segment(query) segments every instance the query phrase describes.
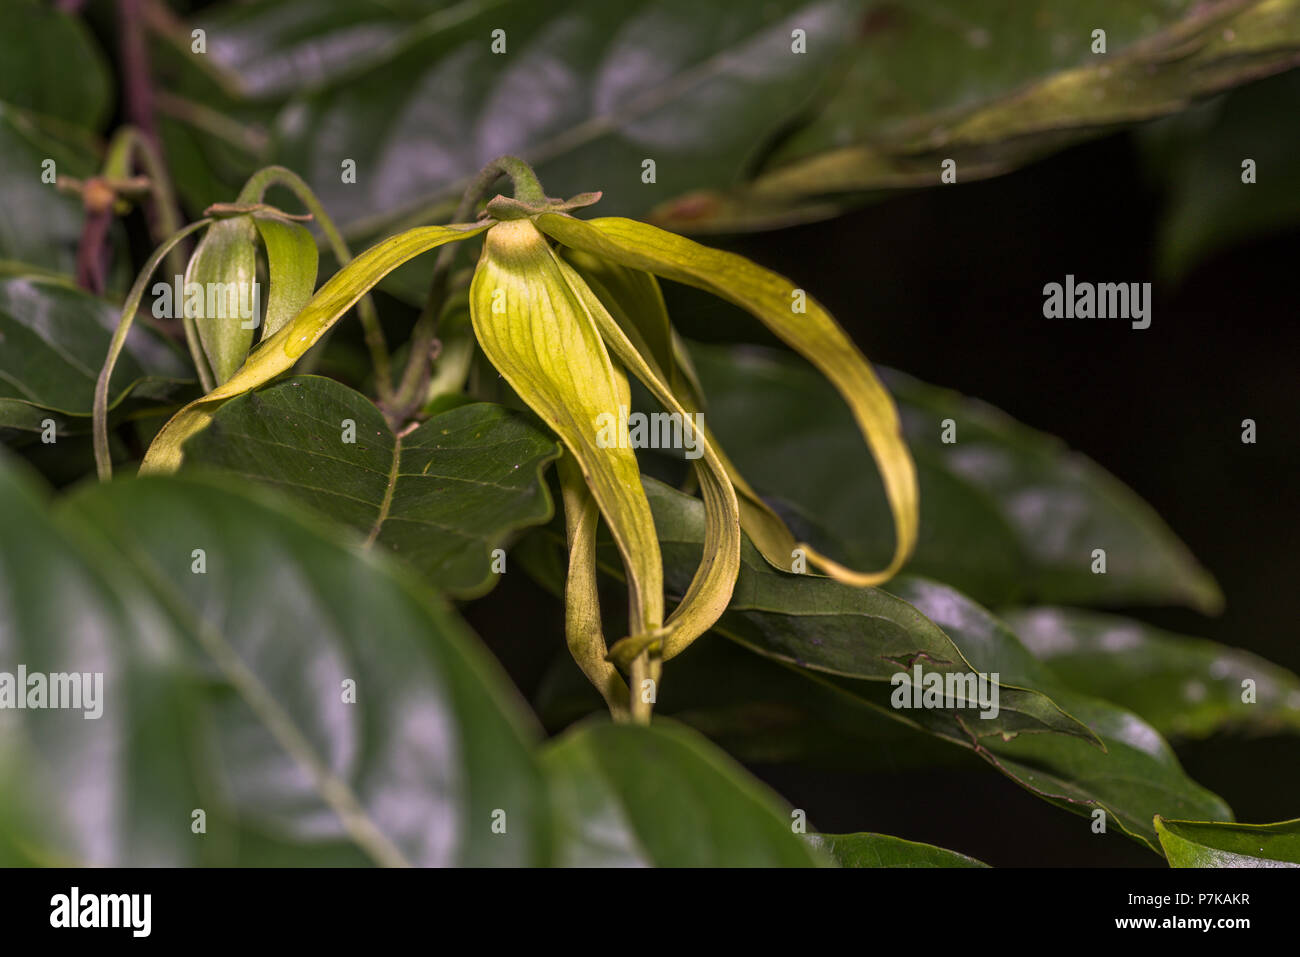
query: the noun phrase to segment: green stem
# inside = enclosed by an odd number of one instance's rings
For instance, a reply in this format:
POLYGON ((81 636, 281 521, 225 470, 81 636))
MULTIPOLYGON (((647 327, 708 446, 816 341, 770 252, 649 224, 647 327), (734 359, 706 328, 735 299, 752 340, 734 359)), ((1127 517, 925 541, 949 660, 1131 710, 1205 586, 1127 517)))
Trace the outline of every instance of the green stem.
MULTIPOLYGON (((439 397, 463 393, 470 373, 476 343, 471 329, 457 330, 452 336, 443 336, 435 369, 426 386, 421 405, 427 407, 439 397)), ((468 327, 468 317, 465 321, 468 327)))
MULTIPOLYGON (((398 422, 410 415, 423 400, 428 380, 431 348, 436 337, 437 321, 446 297, 449 277, 458 248, 449 244, 440 251, 435 263, 426 302, 412 332, 407 364, 393 399, 393 416, 398 422)), ((462 223, 468 220, 479 203, 485 200, 497 179, 505 175, 512 181, 515 198, 525 202, 544 203, 546 198, 536 174, 528 164, 519 158, 507 155, 499 157, 485 166, 466 189, 452 217, 452 223, 462 223)))
POLYGON ((129 292, 102 368, 96 383, 92 415, 94 453, 98 476, 103 482, 112 477, 112 467, 107 432, 108 390, 116 363, 128 335, 148 283, 160 263, 185 237, 212 223, 213 219, 205 218, 190 225, 172 235, 151 255, 129 292))
POLYGON ((489 167, 494 166, 511 179, 514 189, 514 198, 523 202, 540 204, 546 202, 546 196, 534 171, 527 163, 517 157, 506 155, 495 160, 489 167))
MULTIPOLYGON (((281 186, 291 191, 308 210, 320 225, 330 249, 341 269, 352 260, 350 249, 333 221, 306 182, 294 172, 282 166, 269 166, 252 175, 235 201, 239 203, 260 203, 268 189, 274 186, 281 186)), ((368 294, 359 301, 357 308, 375 374, 377 394, 382 404, 388 404, 392 401, 393 391, 389 356, 385 339, 373 300, 368 294)))
MULTIPOLYGON (((129 177, 133 156, 149 179, 154 214, 150 223, 151 236, 155 243, 162 243, 181 229, 179 208, 162 159, 150 140, 133 126, 124 126, 117 131, 109 145, 104 169, 105 175, 129 177)), ((181 309, 181 316, 187 347, 204 392, 210 392, 215 386, 215 382, 202 349, 194 319, 181 309)), ((168 279, 185 274, 187 262, 183 247, 174 243, 167 257, 168 279)))
POLYGON ((657 687, 661 671, 661 662, 656 658, 652 658, 648 650, 638 655, 631 663, 629 679, 630 699, 630 715, 632 722, 645 725, 650 724, 654 704, 654 700, 646 700, 646 681, 652 682, 653 698, 657 698, 657 687))

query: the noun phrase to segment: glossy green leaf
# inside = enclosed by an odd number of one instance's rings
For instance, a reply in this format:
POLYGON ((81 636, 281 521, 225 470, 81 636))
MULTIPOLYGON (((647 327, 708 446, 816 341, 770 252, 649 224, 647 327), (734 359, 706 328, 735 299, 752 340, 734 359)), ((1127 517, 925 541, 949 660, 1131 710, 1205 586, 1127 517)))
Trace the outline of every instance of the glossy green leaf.
POLYGON ((629 5, 590 0, 543 4, 515 0, 441 8, 335 0, 292 3, 268 0, 203 11, 195 20, 213 39, 206 67, 220 67, 228 86, 246 101, 289 101, 278 119, 276 160, 301 172, 341 224, 364 230, 443 199, 449 206, 484 163, 506 152, 533 161, 549 192, 565 196, 593 188, 605 189, 605 209, 631 215, 693 188, 727 186, 741 176, 761 145, 793 116, 836 70, 838 53, 850 43, 858 5, 852 0, 782 0, 766 4, 706 4, 669 0, 629 5), (356 161, 356 183, 341 183, 340 162, 356 161), (805 30, 808 54, 792 52, 792 32, 805 30), (644 159, 657 161, 653 181, 642 181, 644 159), (505 52, 492 52, 495 29, 504 29, 505 52))
POLYGON ((268 263, 269 285, 263 323, 259 338, 265 339, 273 335, 291 321, 311 298, 316 282, 319 254, 315 241, 308 230, 300 224, 278 217, 267 215, 256 215, 254 222, 263 242, 268 263))
MULTIPOLYGON (((215 39, 208 58, 182 58, 185 89, 215 86, 231 101, 226 113, 275 116, 272 160, 300 170, 332 211, 356 234, 377 235, 387 224, 425 221, 451 209, 462 186, 484 163, 503 152, 525 156, 557 196, 600 187, 607 212, 652 218, 679 231, 761 228, 835 215, 873 190, 938 184, 942 159, 956 159, 958 183, 1001 173, 1089 136, 1182 110, 1198 98, 1280 71, 1294 63, 1300 29, 1296 0, 1145 0, 1096 8, 1042 0, 965 0, 960 6, 851 0, 787 0, 766 4, 702 4, 681 0, 655 0, 633 5, 577 0, 541 5, 515 0, 437 8, 346 0, 261 1, 205 8, 194 20, 215 39), (357 181, 345 184, 338 173, 345 158, 357 162, 357 181), (1094 53, 1094 29, 1106 30, 1106 53, 1094 53), (505 52, 492 50, 496 29, 504 30, 505 52), (641 164, 655 159, 653 179, 641 164)), ((173 143, 210 136, 197 118, 168 119, 173 143)), ((204 167, 194 173, 200 185, 221 172, 204 167)), ((230 189, 254 168, 231 174, 230 189)), ((414 294, 420 284, 393 277, 414 294)), ((176 46, 188 44, 188 32, 177 31, 176 46)))
POLYGON ((451 610, 417 580, 378 557, 363 555, 284 499, 187 477, 131 479, 87 487, 51 511, 27 479, 6 462, 0 475, 0 671, 103 673, 101 715, 88 721, 80 709, 9 711, 0 733, 0 755, 19 755, 24 774, 0 778, 0 804, 40 807, 39 830, 22 835, 40 862, 89 865, 300 864, 530 864, 546 860, 550 826, 544 786, 529 750, 534 736, 505 681, 451 610), (506 833, 492 831, 497 809, 508 816, 506 833), (193 831, 196 808, 205 811, 205 833, 193 831))
MULTIPOLYGON (((1230 819, 1231 811, 1221 800, 1189 779, 1158 732, 1130 711, 1070 690, 1024 648, 1004 625, 979 606, 947 586, 912 577, 895 578, 885 590, 855 588, 826 579, 778 573, 746 545, 733 603, 715 630, 761 654, 798 666, 809 679, 830 683, 889 717, 975 751, 1001 772, 1037 796, 1082 815, 1105 809, 1110 825, 1159 850, 1151 823, 1153 815, 1230 819), (998 675, 999 715, 980 719, 969 709, 894 708, 890 677, 919 663, 928 671, 998 675)), ((652 480, 645 481, 663 548, 667 588, 679 594, 699 552, 702 535, 701 503, 652 480)), ((671 663, 665 670, 665 686, 672 681, 671 663)))
POLYGON ((834 835, 809 835, 810 843, 827 853, 842 867, 863 868, 979 868, 988 866, 971 857, 935 846, 886 835, 869 833, 834 835))
MULTIPOLYGON (((747 541, 742 548, 740 573, 729 609, 715 629, 754 650, 803 669, 811 676, 837 684, 880 685, 885 709, 894 717, 960 743, 968 743, 967 723, 956 711, 921 710, 902 715, 889 707, 890 681, 899 671, 908 671, 916 661, 925 661, 934 672, 964 674, 972 669, 951 639, 910 605, 879 589, 848 586, 823 577, 785 574, 772 568, 747 541)), ((644 479, 665 561, 666 584, 671 593, 683 594, 690 579, 682 576, 692 561, 698 563, 703 537, 703 504, 651 478, 644 479)), ((1092 732, 1062 711, 1050 698, 1034 690, 1004 685, 1000 692, 1000 714, 995 718, 978 720, 978 738, 1048 733, 1078 736, 1089 747, 1097 745, 1092 732)), ((617 567, 607 559, 605 568, 614 573, 617 567)))
POLYGON ((1073 690, 1114 702, 1139 714, 1165 736, 1204 737, 1229 727, 1263 733, 1282 730, 1300 731, 1300 677, 1251 653, 1207 640, 1170 633, 1128 618, 1062 608, 1032 608, 1007 611, 1002 617, 1030 651, 1073 690))
POLYGON ((212 424, 185 444, 185 468, 215 468, 273 487, 341 523, 351 526, 371 545, 402 560, 443 591, 460 597, 485 593, 495 581, 492 551, 507 544, 517 530, 549 520, 553 507, 541 472, 560 453, 556 441, 524 415, 484 403, 465 405, 436 415, 400 437, 393 435, 379 410, 364 396, 329 378, 302 376, 232 399, 214 414, 212 424))
POLYGON ((1300 819, 1265 825, 1169 820, 1157 817, 1155 825, 1170 866, 1178 868, 1247 868, 1300 867, 1300 819))
MULTIPOLYGON (((69 421, 69 427, 89 430, 97 377, 121 311, 108 302, 54 280, 33 276, 0 277, 0 421, 0 427, 38 429, 47 410, 85 422, 69 421)), ((193 377, 177 350, 152 330, 137 325, 130 333, 108 389, 109 407, 118 406, 128 395, 159 400, 171 399, 193 377)))
MULTIPOLYGON (((758 655, 735 642, 704 638, 666 666, 667 679, 659 688, 654 714, 670 717, 699 731, 732 756, 747 764, 786 764, 881 771, 965 764, 978 771, 984 767, 976 758, 933 737, 922 736, 839 687, 809 680, 799 667, 758 655)), ((556 655, 532 702, 547 730, 559 731, 585 717, 603 711, 600 697, 566 654, 556 655)), ((558 528, 548 527, 531 532, 511 551, 511 560, 560 600, 565 590, 564 555, 559 547, 558 528)))
POLYGON ((80 198, 73 194, 60 192, 52 182, 42 182, 43 174, 48 176, 51 167, 41 165, 52 159, 54 173, 80 179, 92 174, 96 167, 96 159, 88 143, 69 143, 56 138, 27 115, 8 105, 0 97, 0 210, 0 257, 60 273, 72 273, 75 268, 77 247, 84 217, 80 198))
MULTIPOLYGON (((97 170, 98 160, 95 136, 111 108, 112 83, 103 54, 81 19, 34 0, 13 0, 4 7, 4 28, 0 33, 0 211, 0 257, 62 272, 72 273, 83 217, 80 197, 57 190, 52 175, 83 179, 97 170)), ((115 245, 121 234, 115 229, 110 236, 115 245)))
POLYGON ((736 230, 824 217, 860 200, 866 190, 939 185, 944 160, 953 160, 957 184, 1000 174, 1082 139, 1182 110, 1199 98, 1291 68, 1300 49, 1300 4, 1293 0, 1219 0, 1207 3, 1161 0, 1099 5, 1058 3, 1051 0, 964 0, 963 4, 938 7, 926 4, 864 5, 848 67, 833 91, 814 106, 814 114, 774 147, 752 181, 736 189, 691 196, 657 211, 664 224, 676 229, 736 230), (1098 45, 1097 29, 1105 31, 1105 52, 1098 45))
POLYGON ((548 745, 542 756, 557 814, 559 864, 564 866, 771 867, 814 867, 827 862, 793 832, 791 811, 779 798, 694 732, 661 720, 650 726, 588 722, 548 745))
MULTIPOLYGON (((1058 440, 1022 425, 988 405, 888 370, 882 375, 897 405, 906 439, 917 465, 921 505, 918 545, 907 571, 940 580, 991 606, 1033 601, 1084 604, 1186 603, 1203 610, 1217 609, 1222 600, 1217 586, 1150 506, 1108 473, 1058 440), (1093 549, 1106 549, 1107 574, 1092 573, 1093 549), (944 443, 945 419, 954 424, 955 443, 944 443)), ((802 527, 841 560, 867 565, 888 557, 879 540, 890 523, 881 492, 858 478, 872 468, 853 424, 831 387, 802 363, 772 350, 694 347, 693 356, 709 402, 708 421, 739 468, 796 528, 802 527)))
POLYGON ((1011 741, 990 741, 988 759, 1000 770, 1035 795, 1081 815, 1090 816, 1096 810, 1104 811, 1107 829, 1116 828, 1160 851, 1151 821, 1155 815, 1231 820, 1231 809, 1217 796, 1188 778, 1172 750, 1155 729, 1137 715, 1111 703, 1071 691, 1029 653, 1010 630, 987 611, 945 586, 919 579, 902 579, 890 585, 891 591, 914 605, 958 643, 978 671, 1000 673, 1002 680, 1043 690, 1075 717, 1087 724, 1105 744, 1105 752, 1083 746, 1080 740, 1023 735, 1011 741))
POLYGON ((182 464, 182 444, 209 424, 212 414, 224 401, 262 385, 291 368, 304 353, 381 279, 396 267, 422 253, 448 243, 471 238, 484 230, 486 226, 458 226, 419 227, 384 240, 359 255, 327 281, 290 323, 256 349, 234 376, 211 392, 181 409, 156 436, 141 466, 142 473, 166 473, 175 471, 182 464))
POLYGON ((0 33, 0 100, 29 113, 89 130, 97 130, 107 118, 112 104, 112 82, 105 57, 84 22, 78 17, 36 0, 7 0, 5 11, 5 30, 0 33))
POLYGON ((232 4, 203 11, 195 23, 220 38, 210 53, 216 65, 228 73, 222 79, 238 93, 253 98, 264 98, 317 87, 355 72, 359 66, 376 64, 394 51, 392 45, 427 4, 410 4, 405 11, 394 5, 373 0, 300 0, 288 3, 259 2, 232 4))

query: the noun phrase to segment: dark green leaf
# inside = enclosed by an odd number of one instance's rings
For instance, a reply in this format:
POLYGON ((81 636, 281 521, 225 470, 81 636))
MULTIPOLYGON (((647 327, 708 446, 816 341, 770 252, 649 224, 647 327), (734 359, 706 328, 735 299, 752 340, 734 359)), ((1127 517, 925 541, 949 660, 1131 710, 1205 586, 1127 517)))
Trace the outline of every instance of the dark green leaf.
POLYGON ((558 863, 565 866, 653 866, 686 867, 751 866, 815 866, 823 862, 819 855, 794 833, 795 818, 780 799, 694 732, 661 720, 648 727, 598 721, 579 726, 548 746, 542 756, 558 818, 558 863))
POLYGON ((6 463, 0 482, 0 671, 103 673, 102 716, 87 721, 79 710, 10 711, 0 733, 0 754, 24 769, 0 778, 0 807, 39 807, 39 830, 22 836, 41 862, 95 865, 303 864, 407 861, 418 864, 526 864, 544 861, 550 827, 541 775, 529 753, 531 732, 506 683, 458 619, 436 596, 382 559, 359 554, 284 501, 186 477, 134 479, 86 488, 50 514, 27 480, 6 463), (195 809, 206 812, 206 833, 191 831, 195 809), (506 814, 506 833, 493 832, 498 809, 506 814), (355 682, 355 703, 346 702, 347 682, 355 682), (203 549, 204 571, 196 574, 197 549, 203 549))
POLYGON ((1300 4, 1293 0, 1267 2, 1154 0, 1130 3, 1072 4, 1041 0, 965 0, 960 4, 864 4, 848 69, 829 97, 816 104, 814 116, 777 145, 752 182, 729 192, 705 194, 659 210, 660 218, 673 227, 720 230, 761 227, 826 216, 861 199, 864 190, 940 184, 941 162, 954 159, 957 183, 1000 174, 1079 140, 1181 110, 1197 99, 1292 67, 1300 50, 1300 4), (1093 52, 1098 28, 1105 31, 1105 52, 1093 52))
MULTIPOLYGON (((920 736, 839 687, 808 680, 799 668, 751 652, 737 643, 706 635, 672 661, 670 679, 659 690, 655 711, 693 727, 743 763, 794 764, 894 770, 952 764, 966 760, 966 754, 934 738, 920 736)), ((549 667, 533 703, 546 728, 556 732, 588 715, 605 712, 605 703, 565 650, 549 667)), ((528 534, 513 550, 510 557, 542 586, 562 601, 565 585, 564 529, 554 524, 528 534)), ((611 633, 624 624, 611 607, 611 633)))
POLYGON ((1155 814, 1231 820, 1231 810, 1220 798, 1192 781, 1181 768, 1172 750, 1155 729, 1134 714, 1103 700, 1072 692, 1030 654, 1001 622, 970 600, 943 585, 917 579, 891 581, 889 590, 915 605, 957 642, 977 670, 999 674, 1003 681, 1040 689, 1099 735, 1106 748, 1105 753, 1071 738, 1024 735, 1009 741, 989 741, 988 760, 1030 792, 1073 812, 1090 816, 1098 809, 1105 811, 1107 828, 1117 825, 1126 833, 1160 851, 1151 822, 1155 814))
POLYGON ((69 145, 51 136, 26 115, 0 100, 0 220, 0 258, 58 272, 72 273, 83 219, 82 204, 78 196, 59 191, 54 183, 42 181, 51 174, 83 178, 94 172, 96 161, 89 148, 69 145), (54 166, 44 165, 48 159, 54 166))
MULTIPOLYGON (((1041 601, 1067 604, 1184 602, 1208 611, 1222 602, 1217 586, 1153 510, 1112 476, 1058 440, 1021 425, 990 406, 894 372, 881 375, 896 402, 917 465, 921 496, 921 530, 909 572, 945 581, 989 605, 1041 601), (1095 548, 1106 550, 1106 574, 1092 573, 1095 548), (947 419, 955 426, 955 443, 942 441, 947 419)), ((889 556, 890 523, 878 482, 859 480, 874 471, 850 416, 827 383, 793 358, 767 350, 696 347, 693 352, 708 402, 707 420, 745 477, 813 538, 839 545, 843 560, 856 567, 878 567, 889 556)))
POLYGON ((447 593, 463 596, 482 594, 495 580, 492 551, 506 544, 516 530, 549 520, 552 502, 540 474, 560 454, 556 441, 525 415, 480 402, 439 414, 398 439, 376 407, 364 396, 331 379, 303 376, 230 400, 217 411, 210 426, 185 443, 185 467, 214 466, 272 486, 357 530, 368 541, 398 556, 447 593))
POLYGON ((1135 711, 1164 735, 1205 737, 1226 727, 1242 727, 1253 731, 1300 730, 1300 677, 1249 652, 1205 640, 1166 632, 1130 619, 1069 609, 1037 608, 1012 610, 1002 616, 1031 652, 1073 690, 1105 699, 1135 711))
POLYGON ((72 272, 83 215, 79 197, 58 191, 53 181, 54 175, 82 179, 96 170, 98 148, 94 135, 108 116, 113 86, 102 54, 80 19, 33 0, 11 0, 4 9, 4 29, 0 31, 0 212, 0 260, 13 260, 60 272, 72 272))
POLYGON ((340 223, 364 230, 433 201, 453 202, 469 177, 501 153, 516 153, 535 163, 549 193, 566 196, 593 188, 605 190, 604 213, 638 213, 693 188, 728 186, 743 174, 760 146, 797 112, 836 68, 838 54, 850 43, 857 4, 849 0, 781 0, 764 4, 715 4, 668 0, 630 5, 587 0, 545 5, 520 0, 437 9, 409 4, 401 14, 385 3, 265 1, 202 14, 197 21, 213 39, 209 55, 247 99, 291 97, 277 124, 275 160, 300 171, 340 223), (792 30, 806 31, 808 54, 792 52, 792 30), (356 183, 342 182, 343 160, 356 162, 356 183), (505 30, 505 53, 491 50, 495 29, 505 30), (654 182, 642 181, 644 159, 656 161, 654 182))
POLYGON ((1253 825, 1229 823, 1167 820, 1157 817, 1155 824, 1171 867, 1186 868, 1300 867, 1300 819, 1265 825, 1253 825))
MULTIPOLYGON (((0 427, 37 429, 46 409, 68 416, 86 418, 84 423, 71 423, 88 430, 96 380, 120 315, 120 308, 59 282, 32 276, 0 277, 0 404, 0 427)), ((138 323, 127 337, 126 347, 114 372, 109 392, 110 409, 129 395, 158 400, 172 398, 192 376, 177 349, 138 323)))
MULTIPOLYGON (((728 610, 716 628, 752 649, 794 665, 823 680, 847 679, 853 688, 876 684, 883 707, 899 718, 957 742, 1027 733, 1078 736, 1086 748, 1097 744, 1091 732, 1058 707, 1051 698, 1016 682, 1004 683, 1000 691, 999 715, 974 722, 978 732, 967 731, 972 712, 961 715, 961 710, 923 709, 902 715, 888 706, 892 678, 923 661, 926 670, 941 674, 966 675, 973 669, 958 645, 914 607, 879 588, 856 588, 817 576, 784 574, 773 569, 746 540, 742 548, 741 569, 728 610)), ((703 529, 702 503, 647 477, 645 482, 664 556, 666 588, 675 595, 684 594, 689 583, 692 553, 698 565, 703 529)), ((607 568, 617 567, 605 554, 607 568)))
MULTIPOLYGON (((797 668, 753 653, 737 643, 707 634, 669 664, 667 680, 661 686, 654 711, 694 728, 742 763, 779 764, 894 772, 907 769, 964 765, 979 773, 983 765, 971 755, 934 737, 920 735, 844 689, 810 680, 797 668)), ((584 717, 605 711, 605 704, 566 651, 555 659, 538 691, 534 705, 547 728, 558 731, 584 717)), ((513 550, 511 558, 522 563, 532 540, 513 550)))
POLYGON ((89 130, 98 130, 108 116, 113 90, 107 63, 95 40, 80 19, 35 0, 7 0, 5 7, 5 29, 0 32, 0 100, 21 110, 89 130))
MULTIPOLYGON (((1230 820, 1231 810, 1218 798, 1188 778, 1157 731, 1129 711, 1069 690, 991 614, 949 587, 916 578, 896 578, 884 590, 855 588, 824 579, 775 572, 746 542, 734 602, 715 629, 761 654, 794 664, 810 679, 830 683, 889 716, 975 751, 1003 773, 1041 798, 1083 815, 1103 808, 1110 823, 1158 851, 1152 819, 1156 813, 1230 820), (892 705, 890 678, 920 662, 926 672, 996 674, 1000 709, 996 719, 981 718, 971 709, 920 708, 903 711, 892 705)), ((663 548, 666 584, 671 593, 682 594, 698 559, 703 535, 702 504, 649 478, 645 483, 663 548)), ((607 572, 618 567, 608 550, 600 556, 607 572)), ((665 685, 672 680, 671 663, 665 670, 665 685)))
POLYGON ((988 866, 973 858, 928 844, 914 842, 882 834, 858 833, 837 835, 810 835, 810 842, 830 855, 841 867, 864 868, 979 868, 988 866))
POLYGON ((224 79, 237 92, 254 100, 311 90, 391 58, 403 34, 420 22, 421 15, 435 11, 436 6, 422 1, 397 5, 369 0, 263 0, 259 2, 219 5, 201 12, 194 21, 214 37, 210 54, 217 67, 229 73, 224 79))
POLYGON ((1279 116, 1293 116, 1300 112, 1300 71, 1294 71, 1244 88, 1153 125, 1141 132, 1141 141, 1146 148, 1153 181, 1167 190, 1167 200, 1160 228, 1159 255, 1161 269, 1168 275, 1182 275, 1202 257, 1239 242, 1284 231, 1300 222, 1300 178, 1293 158, 1300 153, 1300 124, 1276 122, 1279 116), (1254 183, 1243 182, 1243 163, 1248 159, 1254 163, 1254 183))
MULTIPOLYGON (((1026 0, 968 0, 960 9, 858 0, 732 5, 663 0, 631 6, 585 0, 540 6, 519 0, 441 8, 412 4, 262 1, 203 11, 196 20, 213 38, 210 56, 186 66, 231 99, 227 113, 282 104, 271 159, 300 169, 341 220, 367 233, 403 214, 449 210, 460 183, 498 153, 516 152, 539 164, 543 180, 557 196, 604 188, 606 212, 654 216, 675 228, 716 230, 761 227, 831 215, 875 189, 938 183, 942 159, 956 159, 958 182, 1000 173, 1092 134, 1179 111, 1196 99, 1289 67, 1300 43, 1296 0, 1255 3, 1225 0, 1196 5, 1170 0, 1090 7, 1026 0), (341 162, 357 163, 356 184, 341 183, 341 162), (657 161, 655 182, 641 181, 644 159, 657 161), (505 29, 506 52, 491 52, 495 29, 505 29), (1106 30, 1106 53, 1093 52, 1096 29, 1106 30), (794 30, 805 30, 805 53, 795 52, 794 30)), ((201 134, 199 118, 178 113, 179 124, 201 134)))

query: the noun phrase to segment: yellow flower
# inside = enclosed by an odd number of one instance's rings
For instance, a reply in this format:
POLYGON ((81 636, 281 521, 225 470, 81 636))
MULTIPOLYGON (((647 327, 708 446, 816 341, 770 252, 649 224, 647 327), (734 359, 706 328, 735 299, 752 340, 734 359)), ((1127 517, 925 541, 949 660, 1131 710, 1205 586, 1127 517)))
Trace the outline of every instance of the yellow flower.
POLYGON ((574 657, 618 717, 648 718, 652 696, 642 694, 643 682, 658 680, 660 663, 675 656, 715 623, 728 605, 738 574, 742 527, 769 563, 788 572, 799 570, 799 558, 833 578, 859 586, 883 582, 899 570, 914 545, 919 514, 915 473, 893 403, 863 356, 826 310, 789 281, 746 260, 642 223, 622 218, 578 219, 572 211, 595 202, 599 194, 585 194, 565 203, 546 198, 522 162, 505 157, 487 170, 510 173, 516 184, 515 198, 495 197, 479 223, 413 229, 373 246, 335 274, 285 327, 258 349, 228 381, 180 411, 162 430, 147 453, 141 472, 172 471, 180 465, 184 441, 204 427, 219 404, 286 371, 331 325, 389 272, 415 256, 448 243, 483 235, 483 250, 469 289, 473 332, 486 357, 527 405, 556 433, 567 451, 559 467, 570 553, 566 598, 566 634, 574 657), (655 276, 701 288, 746 309, 823 373, 848 403, 880 469, 896 527, 894 556, 886 568, 865 574, 843 567, 797 539, 739 475, 707 428, 700 430, 695 468, 707 518, 702 561, 685 596, 672 613, 664 616, 663 568, 657 535, 634 453, 627 442, 599 441, 597 424, 629 406, 628 374, 642 382, 665 410, 693 422, 703 400, 679 338, 671 327, 655 276), (596 596, 595 531, 603 517, 623 559, 629 590, 629 634, 607 649, 596 596), (631 677, 630 692, 619 669, 631 677))

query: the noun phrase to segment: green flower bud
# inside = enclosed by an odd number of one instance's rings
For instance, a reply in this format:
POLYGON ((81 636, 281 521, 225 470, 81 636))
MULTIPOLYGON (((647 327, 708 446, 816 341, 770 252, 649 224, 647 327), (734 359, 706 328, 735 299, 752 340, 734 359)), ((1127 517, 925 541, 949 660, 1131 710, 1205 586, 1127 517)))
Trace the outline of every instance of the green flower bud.
POLYGON ((252 344, 256 328, 261 320, 261 297, 256 275, 257 253, 257 230, 250 215, 241 215, 215 221, 208 230, 190 258, 185 277, 185 315, 194 319, 204 353, 218 385, 229 380, 243 363, 252 344))

